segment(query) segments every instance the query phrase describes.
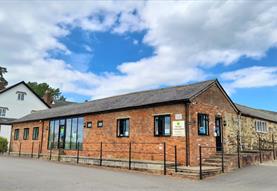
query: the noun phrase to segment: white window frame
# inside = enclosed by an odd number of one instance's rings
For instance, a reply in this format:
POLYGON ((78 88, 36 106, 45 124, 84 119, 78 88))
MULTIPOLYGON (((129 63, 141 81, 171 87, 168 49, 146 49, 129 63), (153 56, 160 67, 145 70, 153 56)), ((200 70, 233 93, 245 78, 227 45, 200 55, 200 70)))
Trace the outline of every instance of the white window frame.
POLYGON ((256 120, 255 122, 255 126, 256 132, 261 133, 268 133, 268 129, 267 122, 266 121, 256 120))
POLYGON ((17 96, 17 100, 20 101, 24 101, 24 96, 28 94, 25 92, 18 91, 16 92, 17 96))
POLYGON ((4 107, 0 107, 0 117, 6 117, 7 112, 8 108, 4 107))

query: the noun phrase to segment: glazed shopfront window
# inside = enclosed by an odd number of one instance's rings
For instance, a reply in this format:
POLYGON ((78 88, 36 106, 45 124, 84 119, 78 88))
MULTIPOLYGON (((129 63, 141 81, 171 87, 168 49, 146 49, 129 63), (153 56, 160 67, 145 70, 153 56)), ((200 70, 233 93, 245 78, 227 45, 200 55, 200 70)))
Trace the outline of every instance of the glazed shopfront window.
POLYGON ((78 149, 78 142, 79 144, 79 148, 82 149, 83 137, 83 131, 84 121, 83 117, 78 117, 80 118, 70 118, 50 121, 49 133, 48 146, 49 149, 53 148, 54 149, 58 149, 58 148, 70 150, 74 150, 78 149))

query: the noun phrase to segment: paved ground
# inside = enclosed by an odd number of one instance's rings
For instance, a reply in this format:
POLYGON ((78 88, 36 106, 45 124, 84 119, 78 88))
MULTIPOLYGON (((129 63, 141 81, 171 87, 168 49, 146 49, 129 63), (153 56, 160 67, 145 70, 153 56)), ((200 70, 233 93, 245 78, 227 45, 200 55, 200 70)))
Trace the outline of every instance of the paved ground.
POLYGON ((103 191, 107 190, 118 191, 133 191, 137 190, 154 191, 189 191, 193 190, 198 191, 217 191, 221 190, 228 191, 262 191, 277 191, 277 162, 273 163, 269 163, 259 166, 255 166, 246 168, 212 178, 201 181, 186 180, 167 176, 162 176, 152 175, 135 172, 131 172, 117 171, 108 169, 92 168, 69 165, 39 160, 0 157, 0 191, 13 191, 17 190, 24 191, 72 191, 103 191))

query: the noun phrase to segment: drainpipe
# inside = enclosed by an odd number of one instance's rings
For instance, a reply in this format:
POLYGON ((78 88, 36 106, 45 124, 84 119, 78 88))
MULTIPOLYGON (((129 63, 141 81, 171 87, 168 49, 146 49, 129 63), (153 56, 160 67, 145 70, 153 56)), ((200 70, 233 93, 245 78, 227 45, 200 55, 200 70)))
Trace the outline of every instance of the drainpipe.
MULTIPOLYGON (((241 143, 242 140, 241 135, 242 131, 241 126, 241 112, 239 112, 238 117, 238 130, 240 143, 241 143)), ((241 151, 242 149, 242 144, 240 144, 240 146, 241 151)))
POLYGON ((10 155, 11 149, 12 139, 13 135, 12 137, 13 133, 13 124, 11 124, 10 138, 9 146, 8 151, 10 155))
POLYGON ((185 133, 186 143, 186 166, 189 166, 190 164, 190 136, 189 132, 190 120, 190 102, 191 101, 187 100, 185 102, 185 125, 186 123, 185 127, 186 135, 185 133))
POLYGON ((40 154, 42 151, 43 146, 43 142, 44 128, 44 121, 41 121, 42 125, 41 139, 40 150, 40 154))

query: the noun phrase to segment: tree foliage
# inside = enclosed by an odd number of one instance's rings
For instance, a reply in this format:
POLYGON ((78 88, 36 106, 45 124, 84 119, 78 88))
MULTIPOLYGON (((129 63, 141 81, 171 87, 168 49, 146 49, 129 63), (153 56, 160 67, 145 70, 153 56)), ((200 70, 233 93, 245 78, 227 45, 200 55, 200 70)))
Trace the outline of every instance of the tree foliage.
POLYGON ((62 94, 59 88, 54 88, 50 87, 50 85, 46 83, 29 82, 27 83, 29 87, 31 87, 33 91, 41 97, 43 97, 46 91, 47 90, 48 90, 50 94, 53 99, 54 100, 65 101, 66 99, 62 94))
POLYGON ((6 138, 0 137, 0 153, 2 153, 7 152, 8 148, 8 142, 6 138))

